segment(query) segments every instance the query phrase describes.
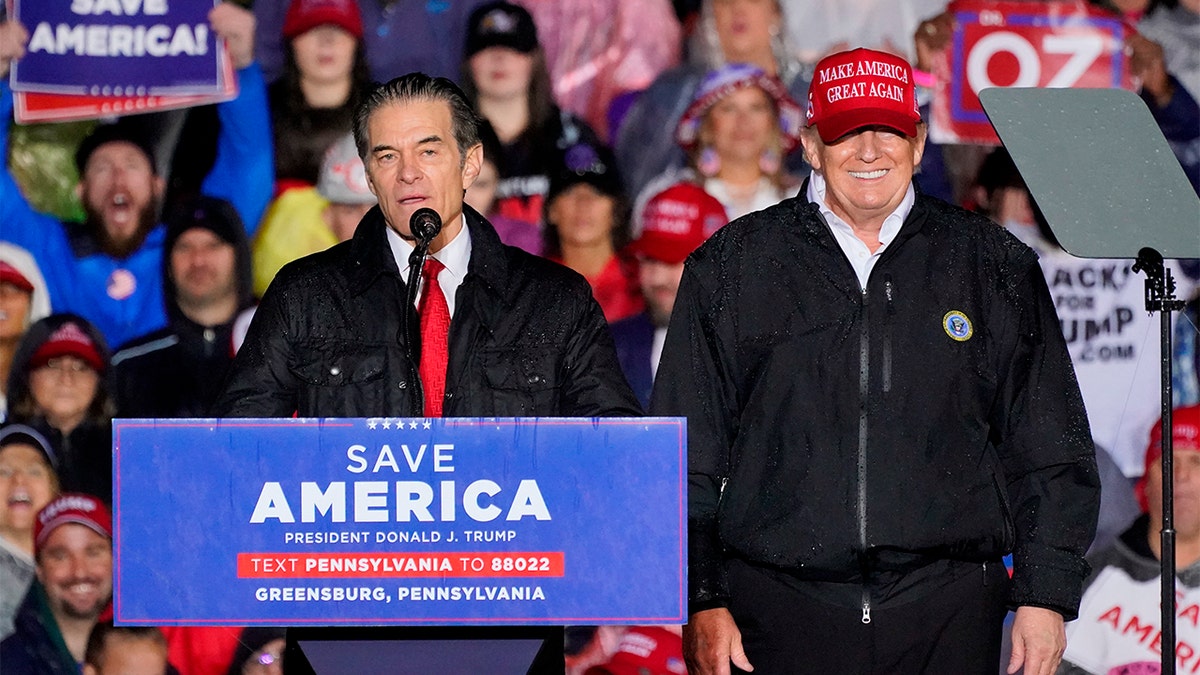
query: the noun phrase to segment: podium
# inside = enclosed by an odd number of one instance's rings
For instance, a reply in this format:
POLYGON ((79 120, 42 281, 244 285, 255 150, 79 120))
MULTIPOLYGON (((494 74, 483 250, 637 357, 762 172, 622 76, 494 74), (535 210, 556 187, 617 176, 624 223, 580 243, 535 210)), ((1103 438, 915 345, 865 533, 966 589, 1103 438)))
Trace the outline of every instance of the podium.
POLYGON ((327 419, 117 420, 114 424, 114 621, 119 625, 288 626, 287 672, 320 674, 386 672, 562 672, 564 624, 683 624, 686 620, 686 421, 682 418, 491 418, 483 419, 331 418, 327 419))

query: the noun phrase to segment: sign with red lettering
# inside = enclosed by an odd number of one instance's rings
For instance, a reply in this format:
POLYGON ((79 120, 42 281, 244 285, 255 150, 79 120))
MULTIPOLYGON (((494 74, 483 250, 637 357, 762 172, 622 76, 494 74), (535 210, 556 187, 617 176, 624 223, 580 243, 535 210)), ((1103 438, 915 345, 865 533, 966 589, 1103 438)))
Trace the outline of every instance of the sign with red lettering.
POLYGON ((947 7, 955 16, 956 28, 944 62, 936 67, 940 74, 931 111, 930 139, 940 143, 975 143, 996 145, 1000 143, 979 101, 978 91, 992 87, 1106 88, 1135 89, 1123 43, 1133 30, 1114 14, 1094 8, 1083 0, 1070 0, 1032 3, 977 0, 956 0, 947 7))
POLYGON ((686 621, 686 420, 682 418, 543 418, 437 419, 369 418, 361 419, 116 420, 114 424, 114 616, 120 625, 450 625, 677 624, 686 621))
MULTIPOLYGON (((1063 660, 1092 673, 1159 673, 1162 656, 1162 642, 1159 577, 1141 581, 1132 578, 1125 570, 1115 566, 1108 566, 1099 573, 1084 595, 1077 620, 1067 624, 1067 646, 1063 660)), ((1176 601, 1177 673, 1200 673, 1200 588, 1188 588, 1177 584, 1176 601)))

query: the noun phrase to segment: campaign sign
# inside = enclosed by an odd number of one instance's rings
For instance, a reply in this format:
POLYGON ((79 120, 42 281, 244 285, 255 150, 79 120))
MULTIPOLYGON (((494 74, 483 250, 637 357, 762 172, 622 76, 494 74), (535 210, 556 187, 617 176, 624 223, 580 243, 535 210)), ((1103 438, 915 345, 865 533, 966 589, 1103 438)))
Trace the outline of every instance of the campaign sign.
POLYGON ((25 56, 13 63, 11 80, 14 91, 100 96, 149 96, 215 94, 220 92, 219 73, 223 56, 207 18, 216 0, 15 0, 14 15, 30 31, 25 56))
POLYGON ((978 98, 978 92, 989 87, 1109 88, 1134 88, 1123 46, 1130 29, 1117 16, 1091 7, 1085 0, 1031 3, 978 0, 959 0, 950 4, 948 10, 954 13, 956 25, 947 56, 949 63, 938 69, 950 75, 940 78, 932 107, 931 138, 940 143, 1000 144, 978 98))
POLYGON ((216 94, 156 96, 99 96, 43 93, 37 92, 14 92, 14 118, 18 124, 88 120, 127 114, 138 114, 214 104, 232 99, 237 95, 238 83, 229 59, 225 58, 220 80, 222 89, 216 94))
POLYGON ((117 420, 114 425, 114 607, 116 623, 128 625, 290 625, 677 624, 686 621, 685 419, 679 418, 327 419, 117 420))

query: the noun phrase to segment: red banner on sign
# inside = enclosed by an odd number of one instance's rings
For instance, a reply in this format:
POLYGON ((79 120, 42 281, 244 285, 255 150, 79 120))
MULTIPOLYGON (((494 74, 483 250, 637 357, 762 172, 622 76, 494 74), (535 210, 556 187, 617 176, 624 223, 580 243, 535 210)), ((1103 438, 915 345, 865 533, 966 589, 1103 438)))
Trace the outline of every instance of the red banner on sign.
POLYGON ((234 98, 238 92, 237 79, 227 54, 222 57, 223 69, 219 77, 222 91, 218 94, 154 96, 77 95, 14 91, 14 120, 21 125, 44 122, 63 122, 96 119, 121 115, 146 113, 214 104, 234 98))
POLYGON ((977 0, 956 0, 947 7, 955 15, 955 34, 938 70, 947 76, 939 77, 931 112, 930 139, 940 143, 973 143, 999 145, 998 139, 978 99, 978 91, 992 87, 1107 88, 1135 89, 1123 45, 1133 30, 1119 16, 1092 7, 1083 0, 1072 0, 1032 3, 977 0))
POLYGON ((239 553, 237 557, 237 578, 455 578, 562 577, 564 573, 564 552, 478 552, 430 553, 239 553))

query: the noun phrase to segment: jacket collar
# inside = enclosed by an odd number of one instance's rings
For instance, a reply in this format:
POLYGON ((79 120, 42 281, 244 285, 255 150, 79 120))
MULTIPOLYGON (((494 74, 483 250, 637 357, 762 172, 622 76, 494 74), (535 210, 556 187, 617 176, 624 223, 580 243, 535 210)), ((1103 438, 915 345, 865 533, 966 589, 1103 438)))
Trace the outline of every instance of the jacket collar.
MULTIPOLYGON (((813 235, 818 235, 823 232, 827 233, 829 227, 820 213, 820 205, 809 200, 807 196, 810 177, 805 177, 796 196, 797 206, 805 231, 813 235)), ((922 192, 917 182, 913 180, 913 186, 916 196, 913 206, 901 227, 893 244, 908 239, 917 233, 924 225, 928 215, 928 210, 926 204, 928 198, 922 192)))
POLYGON ((385 274, 400 279, 400 274, 390 248, 387 244, 385 229, 387 225, 377 204, 368 211, 358 225, 350 242, 351 252, 352 268, 349 272, 349 283, 351 294, 358 295, 365 291, 379 276, 385 274))

